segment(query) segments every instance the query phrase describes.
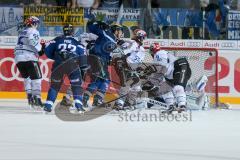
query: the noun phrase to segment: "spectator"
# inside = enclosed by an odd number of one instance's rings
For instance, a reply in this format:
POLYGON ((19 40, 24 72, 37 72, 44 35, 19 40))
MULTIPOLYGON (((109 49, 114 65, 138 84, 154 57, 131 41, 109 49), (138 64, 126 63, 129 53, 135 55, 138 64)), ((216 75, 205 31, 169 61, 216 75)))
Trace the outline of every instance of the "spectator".
POLYGON ((124 0, 123 3, 124 7, 127 8, 144 8, 147 6, 145 5, 146 3, 145 4, 146 0, 124 0))
POLYGON ((200 0, 200 2, 206 2, 204 3, 199 3, 205 5, 202 5, 202 8, 205 12, 205 16, 206 26, 209 32, 211 40, 212 39, 220 39, 226 36, 226 21, 227 15, 229 8, 229 6, 227 5, 225 0, 218 0, 218 4, 211 3, 206 6, 208 7, 205 7, 208 1, 209 0, 200 0))
POLYGON ((41 1, 43 0, 33 0, 33 3, 30 4, 30 6, 48 6, 46 4, 41 1))
POLYGON ((97 2, 98 4, 98 0, 87 0, 89 1, 83 0, 77 0, 76 2, 78 7, 89 8, 93 7, 94 3, 96 5, 97 2))
POLYGON ((240 0, 237 0, 237 10, 240 10, 240 0))
POLYGON ((122 0, 97 0, 99 3, 100 1, 99 6, 99 7, 106 8, 119 8, 121 6, 122 2, 122 0))
POLYGON ((71 8, 75 8, 76 6, 76 0, 56 0, 57 7, 58 6, 59 6, 71 8))
POLYGON ((57 7, 58 6, 65 6, 66 7, 68 3, 69 0, 56 0, 57 7))

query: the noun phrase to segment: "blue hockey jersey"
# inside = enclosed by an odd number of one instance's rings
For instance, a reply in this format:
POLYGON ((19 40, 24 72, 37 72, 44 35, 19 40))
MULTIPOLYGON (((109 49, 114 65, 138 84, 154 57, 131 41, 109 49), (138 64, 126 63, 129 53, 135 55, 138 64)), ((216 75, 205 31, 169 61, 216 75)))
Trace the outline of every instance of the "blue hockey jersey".
POLYGON ((80 56, 84 55, 85 51, 84 47, 74 38, 71 36, 61 36, 57 37, 48 43, 45 49, 45 53, 47 57, 55 61, 55 65, 61 64, 62 62, 71 57, 76 56, 80 56))
POLYGON ((95 45, 92 49, 90 53, 91 54, 93 54, 101 58, 106 62, 107 62, 111 59, 110 54, 115 48, 116 50, 117 44, 116 42, 117 40, 115 36, 110 29, 105 29, 101 26, 100 22, 89 22, 87 26, 90 32, 91 32, 97 35, 98 37, 95 43, 95 45))

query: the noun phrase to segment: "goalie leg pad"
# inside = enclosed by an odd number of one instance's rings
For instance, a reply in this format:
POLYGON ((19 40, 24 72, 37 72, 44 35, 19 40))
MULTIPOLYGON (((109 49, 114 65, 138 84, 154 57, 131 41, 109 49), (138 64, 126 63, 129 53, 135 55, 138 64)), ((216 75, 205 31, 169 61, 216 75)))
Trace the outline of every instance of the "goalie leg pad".
POLYGON ((196 88, 198 92, 203 92, 205 88, 205 87, 207 84, 208 79, 207 76, 203 75, 205 76, 202 76, 196 84, 196 88))
POLYGON ((203 93, 204 94, 198 95, 191 94, 187 95, 187 107, 193 110, 205 110, 209 108, 210 104, 209 97, 208 98, 207 94, 203 93))

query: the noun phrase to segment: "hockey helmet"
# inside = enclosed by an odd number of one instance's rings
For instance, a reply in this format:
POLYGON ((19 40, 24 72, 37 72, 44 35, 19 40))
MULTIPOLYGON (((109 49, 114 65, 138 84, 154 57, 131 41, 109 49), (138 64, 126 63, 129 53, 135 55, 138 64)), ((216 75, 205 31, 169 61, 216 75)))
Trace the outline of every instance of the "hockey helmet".
POLYGON ((69 24, 67 24, 63 26, 63 32, 65 36, 69 36, 74 34, 74 29, 73 25, 69 24))
POLYGON ((134 30, 135 39, 141 42, 145 39, 147 35, 145 31, 140 29, 135 29, 137 30, 134 30))
POLYGON ((153 43, 151 44, 149 49, 151 53, 152 57, 155 53, 156 55, 156 52, 160 51, 161 47, 160 49, 160 44, 155 42, 156 43, 153 43))
POLYGON ((110 26, 111 30, 113 33, 117 30, 119 30, 123 31, 123 27, 121 25, 117 24, 114 24, 110 26))
POLYGON ((26 26, 33 26, 31 25, 35 26, 39 24, 40 22, 40 21, 37 17, 33 16, 30 16, 30 17, 26 19, 24 23, 25 23, 26 26))

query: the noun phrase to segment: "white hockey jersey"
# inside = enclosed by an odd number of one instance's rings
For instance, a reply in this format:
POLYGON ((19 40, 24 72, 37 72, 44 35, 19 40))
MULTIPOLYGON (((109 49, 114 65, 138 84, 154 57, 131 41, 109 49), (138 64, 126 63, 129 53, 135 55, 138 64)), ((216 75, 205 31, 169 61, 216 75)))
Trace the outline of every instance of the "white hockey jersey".
MULTIPOLYGON (((139 66, 140 64, 141 66, 145 58, 145 49, 136 42, 136 41, 133 40, 126 42, 130 45, 126 46, 126 49, 124 50, 123 51, 125 55, 130 54, 130 56, 128 56, 126 60, 128 64, 131 69, 136 70, 139 66)), ((127 44, 122 44, 125 45, 127 44)))
POLYGON ((161 50, 157 52, 154 56, 154 63, 159 64, 166 67, 166 71, 167 70, 164 76, 169 79, 173 79, 174 63, 177 59, 175 56, 167 51, 163 50, 161 50))
POLYGON ((26 61, 38 61, 39 56, 38 53, 40 51, 42 47, 40 43, 40 36, 39 31, 34 28, 25 28, 20 34, 19 32, 18 41, 14 51, 15 57, 15 61, 16 63, 26 61))

